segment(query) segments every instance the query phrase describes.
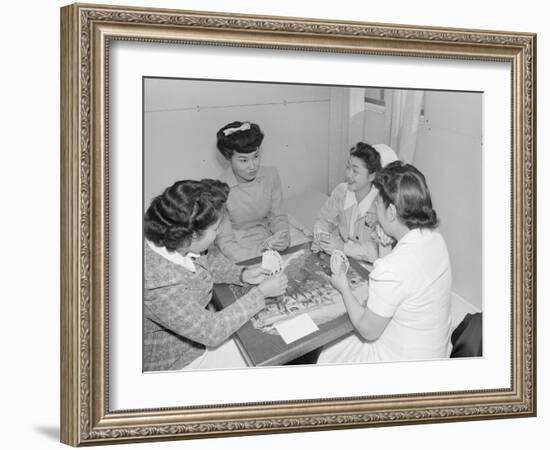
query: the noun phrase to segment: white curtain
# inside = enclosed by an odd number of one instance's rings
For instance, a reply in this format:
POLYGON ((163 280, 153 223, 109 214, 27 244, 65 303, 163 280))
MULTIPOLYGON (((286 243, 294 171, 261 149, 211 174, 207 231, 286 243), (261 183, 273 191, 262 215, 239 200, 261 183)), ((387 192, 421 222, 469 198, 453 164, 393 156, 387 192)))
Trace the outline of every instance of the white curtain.
POLYGON ((385 91, 386 102, 385 123, 385 136, 386 144, 395 150, 399 159, 407 163, 412 163, 414 158, 418 129, 420 121, 424 95, 424 91, 404 90, 391 90, 389 89, 385 91))
POLYGON ((358 142, 364 139, 364 101, 365 93, 364 88, 346 88, 336 87, 331 89, 330 93, 329 128, 329 156, 328 195, 340 183, 345 180, 345 169, 349 155, 350 148, 358 142))

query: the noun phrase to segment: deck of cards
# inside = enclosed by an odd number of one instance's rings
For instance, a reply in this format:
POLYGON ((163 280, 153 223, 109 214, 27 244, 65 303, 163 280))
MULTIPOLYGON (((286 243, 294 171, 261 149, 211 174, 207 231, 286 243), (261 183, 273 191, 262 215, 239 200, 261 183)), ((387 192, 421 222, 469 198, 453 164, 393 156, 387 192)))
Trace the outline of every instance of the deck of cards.
POLYGON ((284 230, 277 232, 263 241, 263 242, 260 246, 261 251, 262 250, 271 250, 274 245, 277 244, 280 239, 284 238, 288 239, 288 232, 284 230))
POLYGON ((330 260, 330 267, 333 274, 347 273, 350 264, 348 259, 346 255, 342 251, 338 250, 333 250, 330 260))
POLYGON ((284 270, 284 265, 283 260, 281 256, 277 251, 273 250, 267 250, 262 253, 262 262, 261 267, 269 272, 266 276, 276 276, 284 270))

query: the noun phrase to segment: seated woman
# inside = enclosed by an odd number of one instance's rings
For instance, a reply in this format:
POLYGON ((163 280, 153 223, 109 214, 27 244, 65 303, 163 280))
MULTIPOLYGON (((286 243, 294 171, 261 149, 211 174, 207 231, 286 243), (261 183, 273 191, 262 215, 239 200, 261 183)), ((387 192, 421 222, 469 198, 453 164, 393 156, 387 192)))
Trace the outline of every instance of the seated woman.
POLYGON ((265 306, 265 298, 281 295, 286 290, 287 280, 285 275, 267 279, 262 268, 240 268, 217 252, 204 253, 215 239, 223 215, 229 189, 226 184, 216 180, 205 179, 200 181, 187 180, 177 182, 152 201, 144 216, 144 250, 143 371, 175 370, 185 368, 199 368, 216 367, 216 361, 207 361, 212 354, 231 366, 246 365, 240 354, 233 352, 238 361, 227 360, 222 351, 208 352, 227 341, 233 333, 265 306), (218 312, 211 311, 205 308, 211 299, 213 283, 240 283, 259 285, 228 307, 218 312))
POLYGON ((262 250, 268 248, 281 251, 287 248, 290 243, 289 223, 285 208, 281 183, 277 170, 273 167, 260 166, 260 148, 264 136, 259 126, 249 122, 232 122, 219 130, 217 134, 217 146, 219 151, 230 164, 229 168, 218 178, 229 185, 230 191, 227 203, 228 219, 222 223, 216 244, 227 257, 235 261, 242 261, 260 255, 262 250))
POLYGON ((395 248, 388 255, 375 261, 374 270, 370 273, 368 300, 356 298, 351 290, 345 272, 332 275, 332 283, 341 293, 348 313, 355 330, 353 335, 327 347, 320 354, 318 363, 386 361, 443 358, 449 357, 451 349, 451 304, 450 300, 452 279, 449 257, 446 245, 437 228, 437 216, 432 207, 431 198, 424 176, 411 165, 397 161, 390 164, 379 172, 374 182, 379 192, 376 202, 377 217, 385 232, 397 241, 395 248))
POLYGON ((374 201, 378 193, 377 189, 371 184, 382 167, 380 155, 375 148, 368 144, 359 141, 351 150, 346 172, 347 181, 338 185, 333 191, 321 210, 314 228, 314 236, 320 236, 320 241, 316 238, 313 245, 313 250, 320 249, 330 254, 335 249, 341 250, 348 256, 362 261, 371 262, 378 258, 380 253, 385 254, 390 251, 393 240, 384 234, 378 225, 374 201))

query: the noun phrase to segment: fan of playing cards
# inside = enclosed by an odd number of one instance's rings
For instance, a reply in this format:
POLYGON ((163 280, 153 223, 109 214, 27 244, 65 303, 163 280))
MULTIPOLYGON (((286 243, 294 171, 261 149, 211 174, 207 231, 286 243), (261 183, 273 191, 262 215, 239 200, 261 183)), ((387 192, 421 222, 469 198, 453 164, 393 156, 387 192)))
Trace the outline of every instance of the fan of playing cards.
POLYGON ((273 250, 267 250, 262 253, 262 262, 261 267, 266 270, 269 271, 268 276, 274 276, 282 272, 284 268, 283 260, 281 256, 277 251, 273 250))
POLYGON ((342 251, 338 250, 333 250, 331 255, 330 262, 330 267, 333 274, 347 273, 350 265, 349 261, 346 255, 342 251))

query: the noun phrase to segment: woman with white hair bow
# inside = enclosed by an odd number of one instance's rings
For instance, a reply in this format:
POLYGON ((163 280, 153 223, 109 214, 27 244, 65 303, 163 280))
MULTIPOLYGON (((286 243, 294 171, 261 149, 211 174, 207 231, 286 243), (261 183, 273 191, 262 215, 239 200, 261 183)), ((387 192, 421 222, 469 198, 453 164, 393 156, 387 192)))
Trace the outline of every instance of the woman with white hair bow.
POLYGON ((235 121, 226 125, 217 132, 217 146, 219 151, 229 163, 229 167, 218 178, 229 185, 230 191, 227 203, 228 217, 222 222, 216 244, 227 257, 234 261, 242 261, 260 255, 262 251, 268 248, 280 251, 285 250, 290 244, 290 236, 288 216, 286 212, 281 181, 276 167, 260 165, 261 147, 264 135, 257 123, 235 121))

